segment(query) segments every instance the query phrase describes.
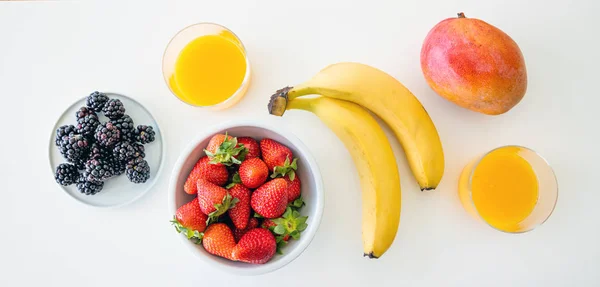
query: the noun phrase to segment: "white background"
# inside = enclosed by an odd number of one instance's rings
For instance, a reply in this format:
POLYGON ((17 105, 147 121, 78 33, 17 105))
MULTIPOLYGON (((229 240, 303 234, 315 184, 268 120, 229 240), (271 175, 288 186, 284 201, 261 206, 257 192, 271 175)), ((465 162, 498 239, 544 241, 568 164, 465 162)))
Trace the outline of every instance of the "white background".
POLYGON ((1 120, 0 205, 0 286, 231 286, 333 286, 348 285, 431 286, 600 286, 600 193, 597 187, 599 151, 599 21, 597 1, 439 1, 394 1, 356 4, 346 1, 222 1, 113 3, 89 4, 72 2, 22 3, 0 3, 0 114, 1 120), (167 188, 171 169, 182 148, 205 127, 233 118, 268 120, 293 131, 310 148, 320 165, 327 193, 323 222, 312 244, 298 259, 275 273, 254 277, 234 277, 204 265, 185 249, 168 221, 167 188), (401 224, 395 243, 383 257, 373 261, 362 257, 358 177, 350 157, 340 141, 312 114, 292 111, 280 119, 268 115, 266 106, 269 94, 280 87, 300 83, 328 64, 340 61, 359 61, 381 68, 402 81, 423 103, 436 124, 445 148, 446 172, 438 191, 420 193, 397 143, 393 140, 401 175, 403 199, 401 224), (90 208, 71 199, 56 185, 48 163, 48 143, 55 120, 71 102, 96 90, 119 92, 137 99, 153 112, 163 131, 167 147, 166 162, 158 183, 145 197, 127 207, 111 210, 90 208), (507 32, 519 44, 526 59, 529 81, 527 94, 521 103, 505 115, 491 117, 464 110, 442 99, 428 88, 420 71, 419 54, 423 38, 436 23, 461 11, 470 17, 483 19, 507 32), (560 185, 559 203, 552 217, 539 229, 523 235, 505 235, 469 218, 460 205, 456 192, 457 178, 462 167, 475 156, 503 144, 519 144, 538 150, 554 166, 560 185), (186 106, 169 93, 161 75, 161 57, 167 42, 180 28, 201 21, 215 21, 231 28, 245 43, 255 75, 247 95, 238 105, 226 111, 214 112, 186 106))

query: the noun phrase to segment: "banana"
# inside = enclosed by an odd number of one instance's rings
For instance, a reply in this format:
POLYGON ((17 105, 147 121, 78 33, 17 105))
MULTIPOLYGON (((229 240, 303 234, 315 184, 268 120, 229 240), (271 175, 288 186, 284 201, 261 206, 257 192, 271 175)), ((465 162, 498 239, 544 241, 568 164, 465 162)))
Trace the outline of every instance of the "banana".
POLYGON ((393 242, 397 232, 400 219, 401 199, 401 190, 399 174, 393 151, 384 132, 372 115, 364 108, 351 102, 322 97, 297 99, 289 101, 279 101, 275 95, 269 106, 273 114, 281 116, 288 109, 298 109, 312 112, 322 120, 338 137, 344 144, 351 154, 359 174, 362 192, 362 234, 364 255, 374 259, 383 255, 393 242))
POLYGON ((307 95, 316 94, 326 97, 344 100, 356 103, 370 110, 385 121, 387 125, 391 128, 404 149, 410 168, 422 190, 431 190, 437 187, 444 173, 444 156, 441 142, 434 124, 426 111, 417 98, 403 85, 396 79, 382 71, 367 65, 356 63, 337 63, 324 68, 311 79, 292 88, 286 88, 278 91, 281 96, 280 101, 285 100, 285 93, 288 100, 307 95))

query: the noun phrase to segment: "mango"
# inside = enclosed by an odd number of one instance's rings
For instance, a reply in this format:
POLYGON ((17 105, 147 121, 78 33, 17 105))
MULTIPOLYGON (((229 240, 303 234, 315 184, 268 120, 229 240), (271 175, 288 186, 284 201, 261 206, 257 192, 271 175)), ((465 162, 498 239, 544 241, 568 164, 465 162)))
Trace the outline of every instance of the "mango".
POLYGON ((481 20, 473 18, 466 18, 463 13, 458 13, 458 17, 446 19, 440 22, 432 28, 426 37, 422 46, 420 60, 423 74, 428 84, 437 94, 462 107, 488 115, 498 115, 507 112, 520 102, 527 90, 527 75, 524 57, 520 49, 514 40, 501 30, 481 20))

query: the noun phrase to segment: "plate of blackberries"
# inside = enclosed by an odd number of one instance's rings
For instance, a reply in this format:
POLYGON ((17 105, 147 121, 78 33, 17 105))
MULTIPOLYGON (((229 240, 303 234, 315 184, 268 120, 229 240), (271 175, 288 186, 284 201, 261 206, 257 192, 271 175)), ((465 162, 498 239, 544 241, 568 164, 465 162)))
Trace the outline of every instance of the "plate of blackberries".
POLYGON ((97 207, 116 207, 135 201, 148 191, 154 183, 161 166, 164 146, 159 128, 151 113, 137 101, 124 95, 94 91, 88 96, 79 100, 65 110, 55 125, 50 144, 50 162, 56 182, 70 196, 83 203, 97 207))

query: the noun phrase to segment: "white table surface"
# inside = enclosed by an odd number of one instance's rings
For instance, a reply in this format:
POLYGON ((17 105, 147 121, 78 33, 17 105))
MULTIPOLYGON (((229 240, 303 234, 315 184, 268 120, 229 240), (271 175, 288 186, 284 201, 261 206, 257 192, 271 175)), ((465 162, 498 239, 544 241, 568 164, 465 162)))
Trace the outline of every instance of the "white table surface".
POLYGON ((433 1, 389 1, 385 4, 353 4, 347 1, 222 1, 114 3, 92 4, 71 2, 23 3, 0 3, 0 116, 2 120, 0 213, 0 286, 168 286, 351 286, 355 285, 422 286, 600 286, 600 192, 594 180, 599 178, 599 75, 598 1, 433 1), (320 229, 309 248, 289 266, 268 275, 242 278, 211 269, 189 253, 168 221, 167 190, 170 171, 181 150, 202 128, 233 118, 249 118, 269 121, 291 129, 313 152, 323 173, 326 196, 325 212, 320 229), (291 112, 281 119, 267 115, 267 97, 277 88, 302 82, 327 64, 339 61, 360 61, 381 68, 401 80, 420 99, 435 122, 444 144, 447 165, 444 179, 436 192, 420 193, 396 141, 392 141, 399 160, 403 198, 401 223, 395 243, 379 261, 362 258, 358 178, 352 160, 340 141, 311 113, 291 112), (151 110, 162 128, 167 146, 165 167, 155 187, 139 201, 122 208, 110 210, 90 208, 67 197, 56 184, 48 164, 48 143, 56 117, 73 101, 95 90, 119 92, 137 98, 151 110), (491 117, 464 110, 442 99, 428 88, 420 71, 419 54, 424 36, 437 22, 460 11, 498 26, 516 40, 525 55, 529 80, 528 92, 523 101, 506 115, 491 117), (555 168, 560 187, 559 203, 552 217, 542 227, 523 235, 501 234, 473 220, 463 211, 456 194, 457 178, 462 167, 476 155, 503 144, 521 144, 541 152, 555 168), (226 25, 242 38, 252 62, 254 78, 247 96, 236 107, 217 113, 184 105, 169 93, 161 75, 161 57, 168 40, 182 27, 200 21, 212 21, 226 25))

